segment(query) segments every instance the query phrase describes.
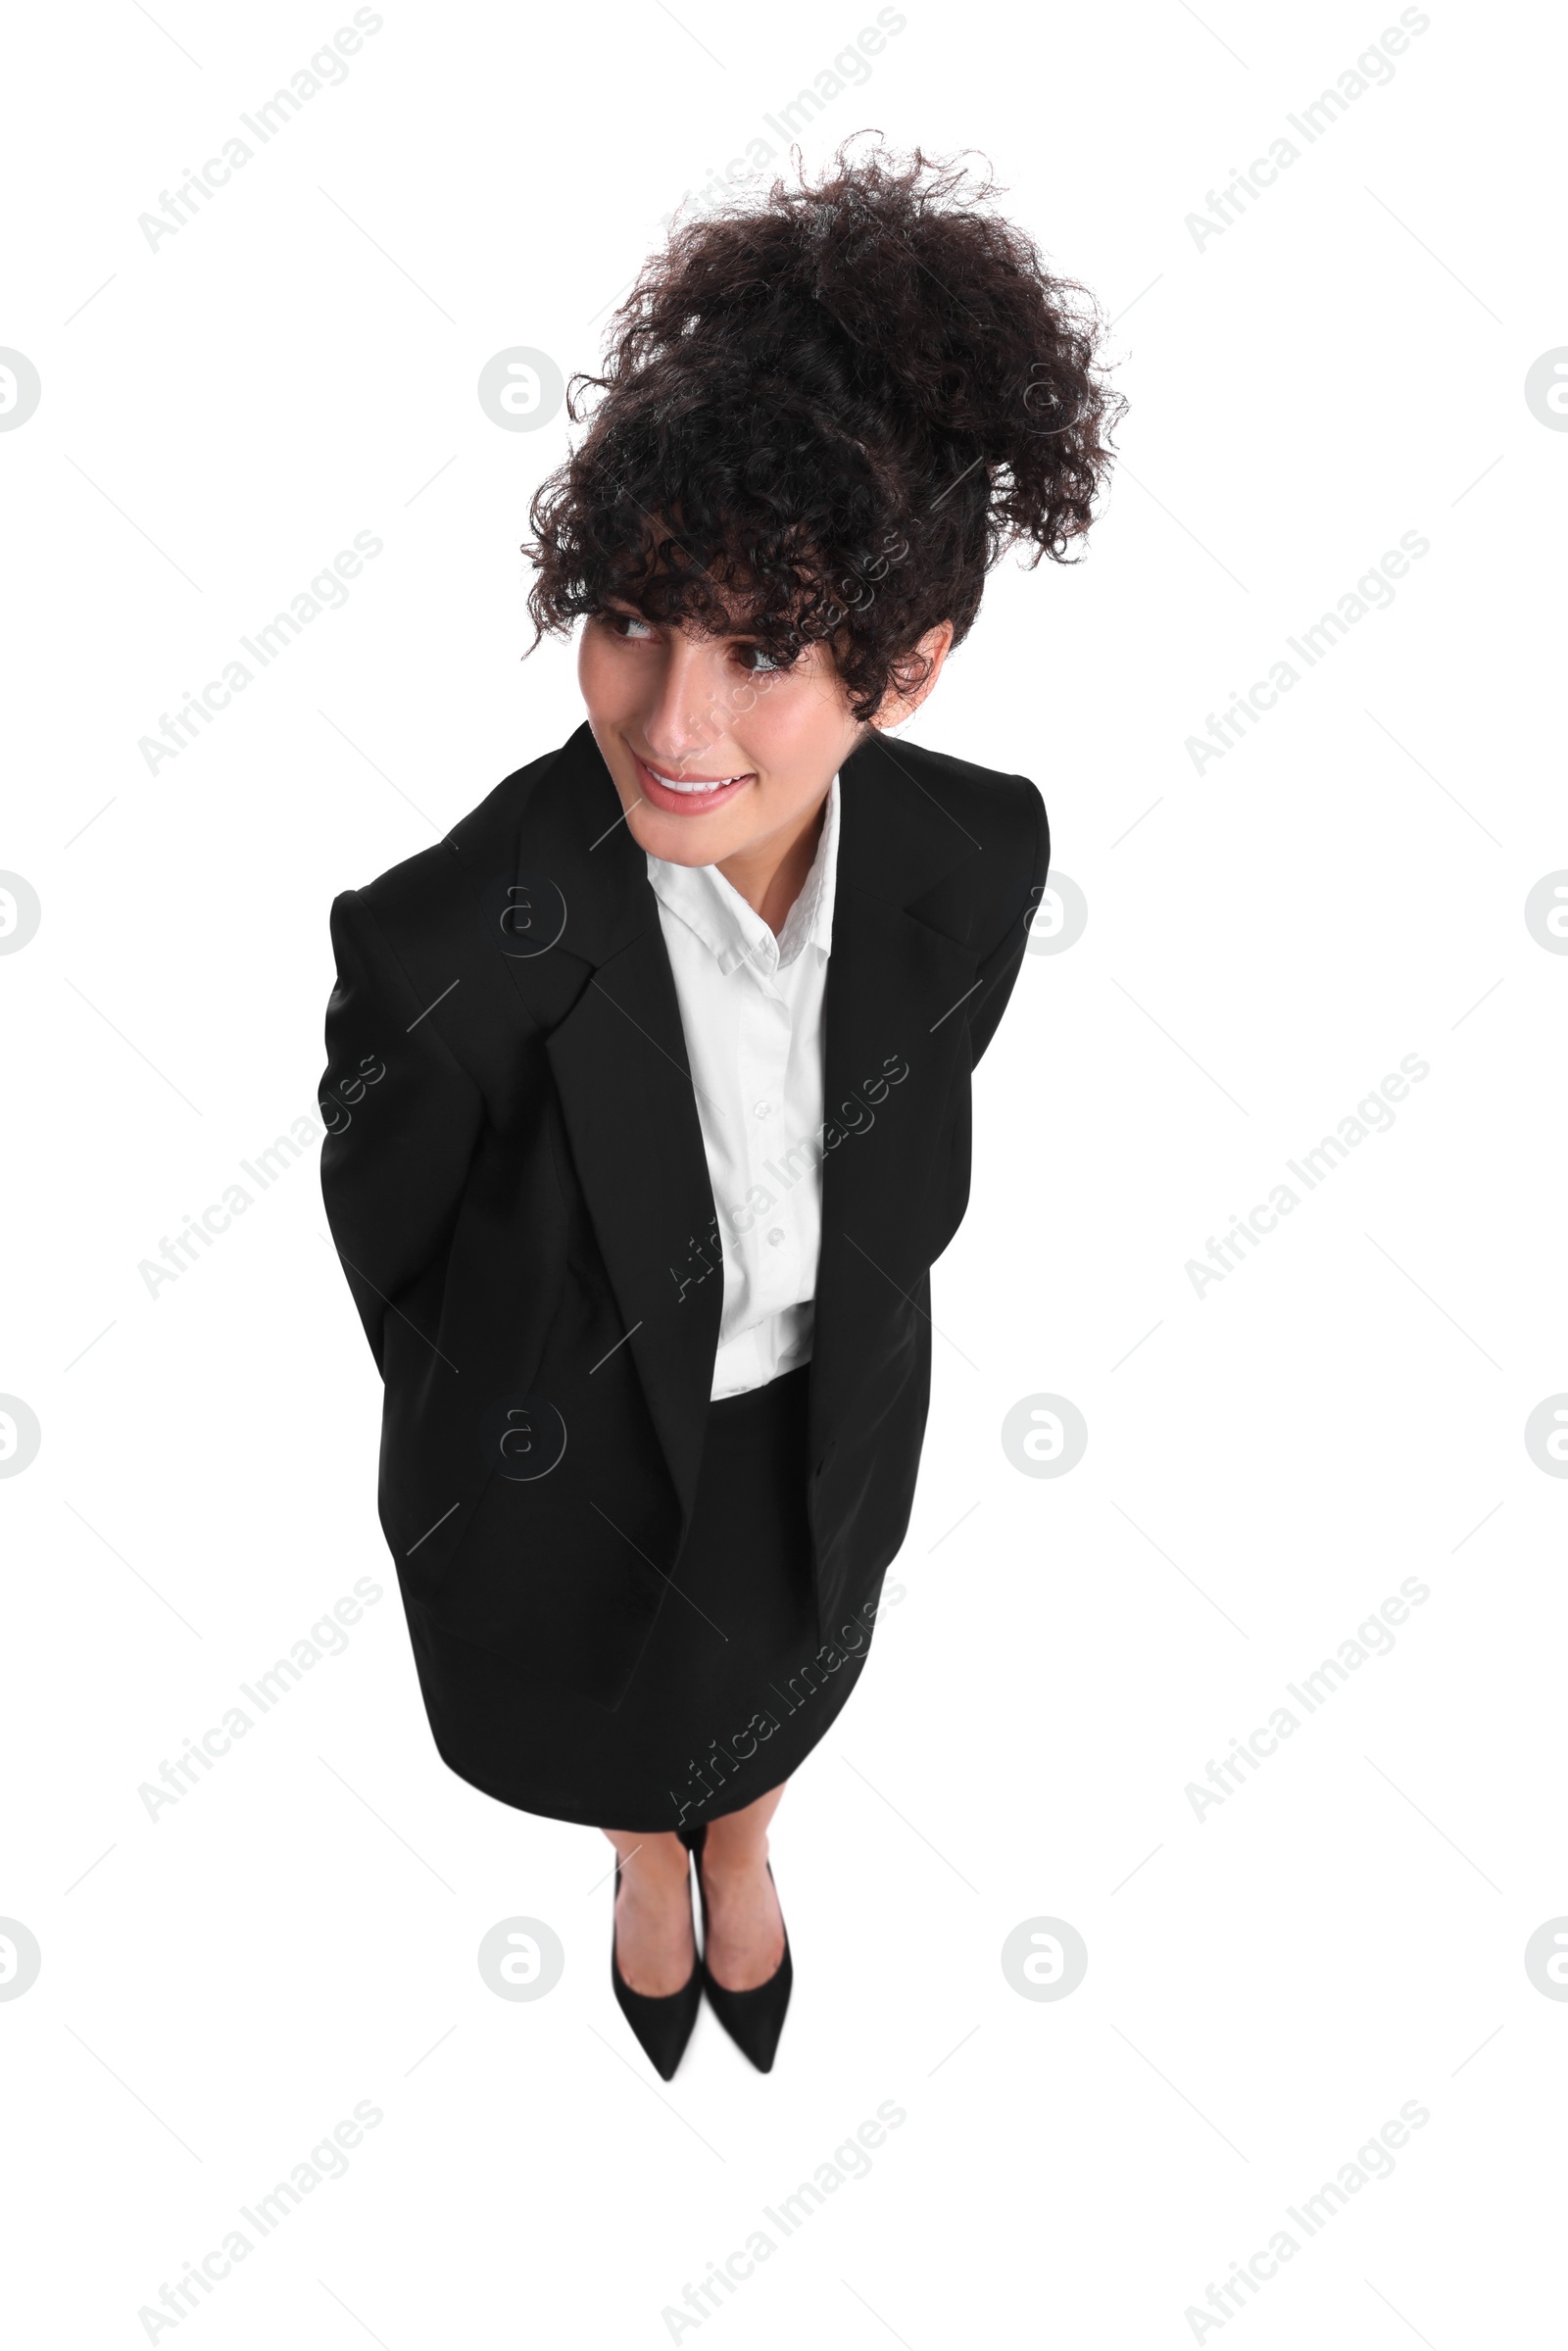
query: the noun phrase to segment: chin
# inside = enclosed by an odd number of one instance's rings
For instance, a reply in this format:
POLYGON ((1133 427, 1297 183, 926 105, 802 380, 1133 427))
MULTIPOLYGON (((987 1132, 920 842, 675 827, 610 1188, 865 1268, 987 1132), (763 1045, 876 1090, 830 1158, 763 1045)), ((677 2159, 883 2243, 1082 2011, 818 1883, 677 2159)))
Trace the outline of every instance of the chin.
POLYGON ((627 817, 627 827, 642 848, 667 863, 696 866, 713 863, 729 852, 721 842, 715 843, 699 820, 669 815, 660 811, 650 811, 644 803, 627 817))

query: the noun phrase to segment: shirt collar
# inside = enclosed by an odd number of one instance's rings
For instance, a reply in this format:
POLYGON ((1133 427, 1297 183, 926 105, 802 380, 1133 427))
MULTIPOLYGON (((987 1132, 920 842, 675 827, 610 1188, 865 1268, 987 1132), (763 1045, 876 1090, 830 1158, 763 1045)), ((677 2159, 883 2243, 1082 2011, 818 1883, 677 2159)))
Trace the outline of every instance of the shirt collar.
POLYGON ((829 787, 817 850, 808 877, 777 937, 715 865, 686 866, 646 854, 648 879, 662 905, 686 924, 711 952, 725 977, 743 961, 770 975, 811 948, 825 959, 830 953, 835 899, 840 808, 840 779, 836 773, 829 787))

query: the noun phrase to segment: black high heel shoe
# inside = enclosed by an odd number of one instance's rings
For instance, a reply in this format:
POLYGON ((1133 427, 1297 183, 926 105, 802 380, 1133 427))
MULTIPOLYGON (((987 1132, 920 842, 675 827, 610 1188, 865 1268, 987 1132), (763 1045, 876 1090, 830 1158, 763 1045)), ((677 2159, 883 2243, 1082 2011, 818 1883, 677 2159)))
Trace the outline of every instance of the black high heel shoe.
POLYGON ((708 1901, 701 1869, 707 1824, 687 1838, 695 1859, 703 1922, 704 1954, 699 1963, 703 1988, 721 2025, 757 2069, 766 2074, 771 2070, 790 1999, 793 1982, 793 1964, 786 1926, 782 1960, 772 1976, 760 1985, 738 1992, 718 1984, 707 1966, 706 1951, 709 1938, 708 1901))
MULTIPOLYGON (((615 2000, 640 2044, 662 2080, 672 2080, 691 2036, 701 2003, 703 1981, 701 1960, 696 1960, 687 1984, 670 1996, 643 1996, 627 1984, 620 1972, 615 1950, 612 1912, 612 1980, 615 2000)), ((617 1855, 614 1871, 614 1890, 617 1900, 622 1867, 617 1855)))

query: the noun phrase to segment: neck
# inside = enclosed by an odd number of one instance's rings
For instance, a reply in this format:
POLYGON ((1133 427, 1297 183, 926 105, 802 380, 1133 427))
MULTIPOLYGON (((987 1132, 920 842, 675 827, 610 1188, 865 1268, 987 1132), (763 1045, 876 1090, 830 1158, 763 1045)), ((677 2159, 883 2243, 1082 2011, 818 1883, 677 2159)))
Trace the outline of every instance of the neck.
POLYGON ((820 841, 830 781, 820 801, 801 817, 718 862, 717 869, 777 936, 808 878, 820 841))

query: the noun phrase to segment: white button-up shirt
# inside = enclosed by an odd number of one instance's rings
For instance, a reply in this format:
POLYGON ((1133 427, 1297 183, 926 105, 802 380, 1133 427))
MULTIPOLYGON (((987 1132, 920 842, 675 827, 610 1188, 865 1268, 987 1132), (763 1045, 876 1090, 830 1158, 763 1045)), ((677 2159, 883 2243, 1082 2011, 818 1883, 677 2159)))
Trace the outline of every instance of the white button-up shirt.
POLYGON ((810 1357, 820 1233, 825 984, 834 907, 839 821, 839 777, 829 787, 816 857, 778 937, 715 866, 684 866, 645 855, 676 988, 724 1256, 722 1308, 711 1398, 741 1394, 795 1368, 810 1357))

